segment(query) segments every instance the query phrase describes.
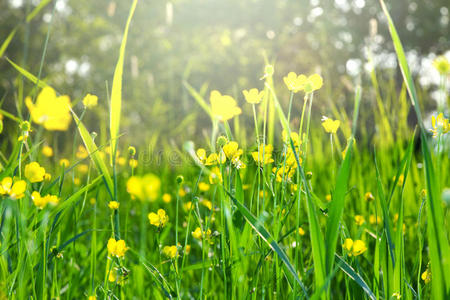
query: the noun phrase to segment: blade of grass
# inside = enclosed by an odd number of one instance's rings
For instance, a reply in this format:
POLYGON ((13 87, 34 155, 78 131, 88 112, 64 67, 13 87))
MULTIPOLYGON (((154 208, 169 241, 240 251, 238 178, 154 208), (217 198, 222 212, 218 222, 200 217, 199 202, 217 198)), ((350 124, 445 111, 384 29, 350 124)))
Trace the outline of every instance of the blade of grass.
POLYGON ((428 238, 431 263, 431 271, 433 275, 432 286, 432 294, 434 299, 450 298, 450 276, 444 276, 444 270, 450 270, 450 249, 447 237, 447 233, 443 219, 443 211, 438 194, 437 181, 429 147, 427 141, 427 137, 423 122, 413 79, 410 73, 403 47, 394 24, 387 8, 383 0, 379 1, 387 19, 391 36, 403 78, 412 102, 421 131, 421 145, 425 168, 425 175, 428 195, 427 200, 428 238))
POLYGON ((29 72, 23 68, 19 66, 12 61, 8 58, 6 57, 5 59, 20 73, 25 77, 32 82, 32 83, 37 84, 38 87, 42 88, 47 86, 47 85, 44 81, 40 80, 34 75, 29 72))

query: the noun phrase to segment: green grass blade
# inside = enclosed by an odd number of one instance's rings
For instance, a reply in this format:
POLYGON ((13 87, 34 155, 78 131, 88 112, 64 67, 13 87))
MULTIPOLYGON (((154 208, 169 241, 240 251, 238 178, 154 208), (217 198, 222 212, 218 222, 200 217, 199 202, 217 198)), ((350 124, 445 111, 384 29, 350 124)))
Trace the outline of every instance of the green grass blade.
POLYGON ((183 84, 187 90, 188 90, 191 95, 197 102, 205 111, 211 118, 212 120, 212 114, 210 106, 209 106, 200 93, 195 90, 188 82, 184 81, 183 80, 183 84))
POLYGON ((120 48, 118 61, 116 65, 114 74, 113 78, 111 95, 110 116, 110 124, 111 146, 111 162, 113 157, 115 157, 117 145, 117 140, 119 132, 120 124, 121 111, 122 101, 122 80, 123 70, 125 51, 127 40, 129 27, 137 4, 138 0, 134 0, 132 4, 126 25, 122 41, 120 48))
POLYGON ((234 197, 227 191, 225 190, 228 195, 247 221, 274 252, 276 252, 279 257, 283 262, 286 266, 288 270, 302 289, 308 299, 307 291, 303 283, 298 276, 293 266, 290 262, 288 257, 264 226, 259 219, 256 218, 241 202, 234 197))
POLYGON ((327 273, 331 272, 333 268, 335 254, 338 238, 340 225, 345 205, 345 197, 347 193, 347 187, 350 175, 351 160, 352 156, 355 131, 356 131, 356 126, 359 109, 359 105, 361 98, 361 89, 358 87, 355 94, 355 109, 353 125, 352 135, 348 143, 348 146, 345 157, 339 169, 336 180, 335 189, 332 195, 332 200, 329 209, 329 217, 327 221, 327 227, 325 240, 326 248, 326 269, 327 273))
POLYGON ((71 110, 74 119, 77 125, 77 127, 84 143, 89 154, 100 174, 102 174, 105 181, 106 186, 113 200, 114 198, 114 185, 106 165, 102 158, 94 141, 87 129, 79 119, 75 113, 71 110))
POLYGON ((5 59, 20 73, 26 78, 35 84, 36 84, 41 88, 46 87, 47 85, 44 81, 40 80, 34 75, 29 72, 23 68, 19 66, 13 62, 8 58, 5 59))
POLYGON ((377 299, 367 284, 359 274, 357 274, 355 270, 346 262, 339 256, 336 254, 335 256, 338 262, 341 269, 353 280, 358 284, 369 297, 369 298, 373 300, 377 299))
POLYGON ((443 216, 444 215, 437 186, 437 179, 435 173, 430 151, 427 141, 427 135, 423 124, 414 82, 410 73, 403 47, 391 17, 383 0, 379 0, 389 25, 389 29, 396 52, 403 78, 415 110, 418 121, 421 131, 421 144, 425 168, 424 168, 427 187, 427 213, 428 225, 427 229, 428 233, 429 253, 431 261, 431 271, 433 275, 432 286, 433 299, 442 299, 450 297, 450 276, 444 276, 444 270, 450 270, 450 252, 446 229, 443 216))

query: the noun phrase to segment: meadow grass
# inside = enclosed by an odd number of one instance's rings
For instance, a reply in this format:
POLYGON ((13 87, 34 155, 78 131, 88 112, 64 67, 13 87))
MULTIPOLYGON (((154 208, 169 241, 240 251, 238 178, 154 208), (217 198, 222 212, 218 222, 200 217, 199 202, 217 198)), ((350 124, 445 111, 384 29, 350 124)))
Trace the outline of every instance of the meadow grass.
MULTIPOLYGON (((122 140, 129 140, 121 130, 122 102, 122 80, 127 38, 138 0, 134 0, 127 20, 109 97, 109 127, 96 108, 97 98, 92 95, 70 102, 63 91, 56 91, 41 78, 51 31, 49 25, 38 74, 7 58, 8 66, 18 71, 19 78, 15 98, 17 113, 0 110, 1 118, 15 124, 15 129, 2 132, 0 162, 0 299, 125 299, 157 299, 172 298, 191 299, 448 299, 450 295, 450 253, 448 241, 449 131, 448 119, 439 116, 432 136, 424 124, 419 93, 424 93, 412 78, 401 42, 384 2, 379 2, 387 20, 404 82, 397 89, 393 78, 388 82, 380 80, 375 67, 370 73, 371 87, 356 86, 351 114, 330 100, 330 118, 319 120, 312 110, 316 94, 333 92, 321 87, 332 79, 289 73, 283 80, 286 86, 278 86, 276 69, 267 59, 260 90, 249 90, 238 96, 246 100, 251 115, 245 115, 234 98, 212 90, 208 100, 206 86, 198 90, 184 77, 182 83, 191 97, 211 119, 210 135, 196 146, 188 137, 182 146, 162 144, 163 151, 177 154, 181 162, 176 168, 166 161, 156 166, 145 162, 144 148, 126 144, 122 140), (91 132, 83 121, 88 114, 99 117, 100 134, 91 132), (280 101, 277 91, 288 88, 290 101, 280 101), (411 107, 417 119, 415 126, 408 122, 407 117, 411 107), (58 152, 58 137, 71 145, 58 152), (253 122, 254 128, 246 128, 244 117, 253 122), (33 86, 28 90, 20 80, 25 80, 33 86), (375 134, 367 128, 372 121, 376 130, 375 134), (57 136, 59 130, 74 136, 57 136)), ((25 18, 28 23, 51 1, 43 1, 25 18)), ((4 54, 16 32, 17 26, 1 44, 0 57, 4 54)), ((157 146, 161 138, 157 128, 151 132, 150 149, 157 146)))

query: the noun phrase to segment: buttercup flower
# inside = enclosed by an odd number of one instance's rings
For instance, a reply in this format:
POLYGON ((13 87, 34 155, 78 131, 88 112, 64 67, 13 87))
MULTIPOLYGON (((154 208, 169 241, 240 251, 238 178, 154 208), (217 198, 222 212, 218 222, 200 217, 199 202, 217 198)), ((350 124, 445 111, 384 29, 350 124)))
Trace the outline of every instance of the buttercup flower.
POLYGON ((304 236, 305 234, 305 230, 301 227, 298 228, 298 233, 300 236, 304 236))
POLYGON ((205 192, 209 190, 210 189, 210 185, 204 182, 200 182, 198 186, 199 190, 205 192))
POLYGON ((124 257, 126 252, 128 249, 126 246, 126 245, 124 240, 117 240, 117 241, 113 238, 111 238, 108 240, 107 247, 109 254, 110 254, 119 258, 124 257))
POLYGON ((53 155, 53 151, 52 147, 48 146, 43 146, 42 150, 42 154, 47 157, 52 157, 53 155))
POLYGON ((352 239, 348 238, 346 238, 342 246, 348 253, 349 256, 357 256, 363 253, 367 250, 367 248, 365 244, 362 240, 357 240, 353 241, 352 239))
POLYGON ((359 226, 363 225, 365 223, 365 219, 364 217, 360 215, 357 215, 353 218, 355 219, 355 223, 359 226))
POLYGON ((260 145, 259 147, 259 151, 252 152, 252 157, 257 164, 260 165, 265 165, 274 162, 273 157, 272 159, 273 146, 270 144, 266 145, 260 145))
POLYGON ((24 175, 31 183, 40 182, 44 180, 45 173, 46 173, 44 168, 39 165, 40 164, 36 162, 32 162, 28 164, 25 167, 24 175))
POLYGON ((338 120, 333 120, 324 116, 322 119, 322 125, 326 132, 328 133, 335 134, 337 131, 340 125, 340 121, 338 120))
POLYGON ((163 194, 162 198, 163 202, 168 203, 170 203, 172 198, 170 194, 166 193, 164 194, 163 194))
POLYGON ((289 90, 295 93, 302 90, 307 80, 306 76, 302 74, 298 75, 294 72, 289 72, 288 75, 283 78, 283 80, 285 84, 289 90))
POLYGON ((199 226, 192 232, 192 236, 197 239, 201 240, 203 237, 204 236, 208 239, 210 238, 211 234, 211 230, 209 229, 205 232, 204 230, 202 235, 202 232, 199 226))
POLYGON ((162 228, 164 227, 167 222, 168 222, 169 218, 166 214, 166 213, 163 209, 159 209, 156 214, 152 212, 148 214, 148 218, 151 225, 153 225, 161 229, 162 228))
POLYGON ((364 196, 364 197, 367 202, 370 202, 374 200, 375 199, 372 193, 370 192, 366 192, 364 196))
POLYGON ((431 272, 428 267, 421 275, 421 279, 426 283, 424 284, 429 284, 427 283, 431 282, 431 272))
POLYGON ((133 198, 137 198, 143 201, 145 200, 154 201, 158 198, 160 190, 161 184, 161 180, 156 175, 152 174, 147 174, 142 177, 138 176, 133 176, 128 179, 127 184, 127 191, 133 198))
POLYGON ((82 101, 84 106, 88 109, 92 108, 96 106, 98 101, 98 97, 95 95, 90 94, 88 93, 83 99, 82 101))
POLYGON ((171 259, 175 258, 177 255, 177 246, 173 245, 174 246, 166 246, 162 249, 162 253, 167 257, 171 259))
POLYGON ((242 112, 240 108, 237 105, 236 101, 231 96, 225 95, 221 95, 219 91, 213 90, 210 95, 211 109, 212 115, 220 121, 226 121, 238 115, 242 112))
POLYGON ((35 105, 32 101, 30 97, 25 98, 25 102, 30 112, 33 122, 44 126, 45 129, 52 131, 63 131, 67 130, 71 122, 70 105, 70 98, 65 95, 57 97, 54 89, 46 85, 38 95, 35 105))
POLYGON ((449 120, 445 118, 444 117, 443 113, 440 113, 437 117, 433 116, 432 117, 432 129, 429 130, 433 133, 433 137, 437 137, 440 134, 444 134, 450 131, 450 129, 449 120))
POLYGON ((24 197, 24 193, 26 189, 26 183, 24 180, 20 180, 13 183, 13 179, 10 177, 4 177, 0 183, 0 195, 8 195, 13 199, 20 199, 24 197))
POLYGON ((115 201, 111 201, 108 203, 108 207, 112 210, 117 210, 119 208, 120 204, 119 202, 115 201))
POLYGON ((244 90, 243 93, 244 96, 246 101, 251 104, 256 104, 260 103, 264 95, 264 90, 260 91, 257 90, 259 89, 253 88, 249 90, 244 90))

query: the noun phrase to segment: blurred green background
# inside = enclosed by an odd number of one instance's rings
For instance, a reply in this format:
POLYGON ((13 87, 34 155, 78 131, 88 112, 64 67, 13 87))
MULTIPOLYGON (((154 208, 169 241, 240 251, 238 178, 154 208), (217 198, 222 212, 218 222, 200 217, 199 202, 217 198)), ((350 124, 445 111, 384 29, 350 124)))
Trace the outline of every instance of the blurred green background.
MULTIPOLYGON (((210 89, 218 89, 237 98, 245 113, 251 111, 243 99, 241 91, 253 87, 263 88, 262 76, 266 58, 275 65, 275 83, 281 100, 287 106, 288 95, 281 78, 290 71, 309 74, 318 71, 324 78, 325 85, 314 104, 313 112, 317 118, 324 114, 331 114, 330 103, 343 108, 351 107, 354 83, 363 85, 363 110, 370 111, 375 104, 375 97, 367 64, 367 46, 372 49, 382 98, 401 89, 401 81, 387 27, 378 2, 365 0, 306 1, 240 0, 196 0, 158 1, 140 0, 131 26, 126 53, 123 89, 124 99, 122 129, 125 134, 123 142, 138 145, 161 142, 180 146, 186 138, 200 141, 210 127, 210 121, 183 85, 183 80, 188 82, 208 98, 210 89)), ((58 91, 71 97, 72 101, 80 100, 87 92, 99 95, 99 107, 96 114, 87 114, 85 119, 90 131, 105 132, 108 121, 107 84, 110 88, 124 26, 132 1, 88 0, 54 0, 29 24, 24 23, 25 16, 40 2, 32 0, 1 0, 0 5, 0 40, 4 40, 17 25, 19 30, 4 55, 33 73, 38 73, 46 35, 50 25, 50 38, 41 76, 58 91)), ((387 2, 406 50, 413 71, 425 92, 419 94, 427 112, 435 110, 439 77, 431 66, 431 60, 449 50, 449 0, 417 1, 397 0, 387 2)), ((4 100, 1 108, 16 114, 15 99, 18 95, 14 82, 22 79, 3 57, 0 61, 0 96, 4 100)), ((299 96, 294 104, 293 124, 297 121, 302 103, 299 96)), ((14 130, 15 123, 5 121, 5 128, 14 130)), ((252 117, 241 117, 241 122, 252 124, 252 117)), ((31 90, 32 84, 25 83, 25 95, 31 90)), ((75 108, 81 109, 81 103, 75 108)))

